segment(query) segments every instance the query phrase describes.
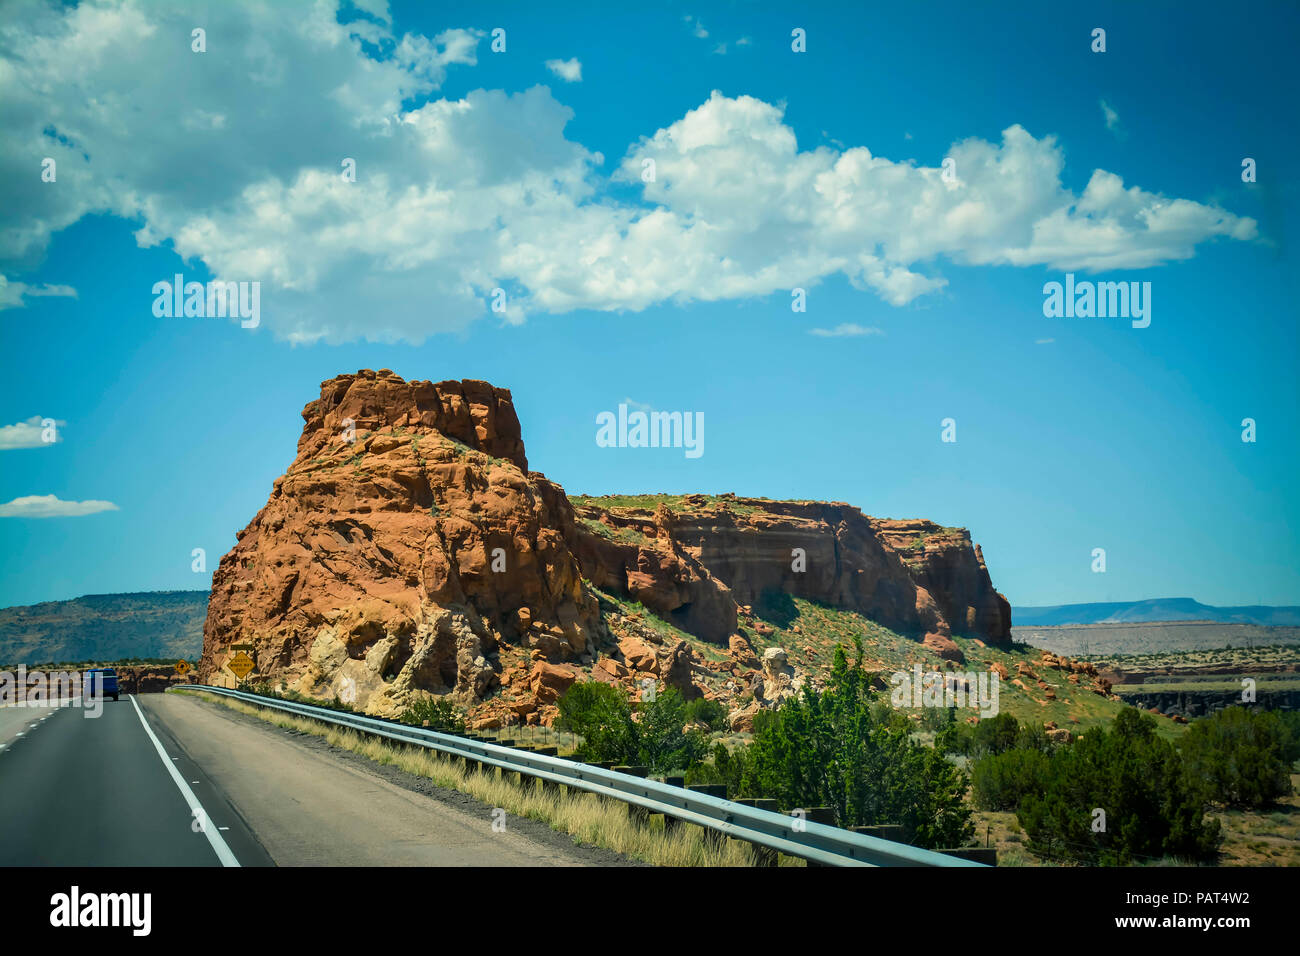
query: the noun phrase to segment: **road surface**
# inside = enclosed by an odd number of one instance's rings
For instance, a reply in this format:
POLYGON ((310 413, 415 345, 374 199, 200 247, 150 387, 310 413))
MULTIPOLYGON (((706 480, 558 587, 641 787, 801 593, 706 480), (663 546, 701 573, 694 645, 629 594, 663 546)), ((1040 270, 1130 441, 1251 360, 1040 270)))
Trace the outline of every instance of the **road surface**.
POLYGON ((316 738, 300 737, 186 694, 124 695, 119 702, 106 701, 100 718, 88 720, 80 707, 0 707, 0 865, 93 866, 439 865, 566 866, 613 862, 601 851, 579 848, 536 825, 508 818, 506 832, 493 831, 491 809, 466 798, 454 801, 402 785, 401 775, 323 746, 316 738))
POLYGON ((13 732, 0 751, 0 865, 85 866, 215 866, 234 861, 244 865, 269 865, 271 860, 234 809, 166 729, 147 721, 145 710, 129 695, 117 701, 105 700, 98 719, 85 716, 93 711, 77 706, 16 706, 0 709, 0 725, 13 732), (20 731, 12 730, 19 721, 27 725, 20 731))

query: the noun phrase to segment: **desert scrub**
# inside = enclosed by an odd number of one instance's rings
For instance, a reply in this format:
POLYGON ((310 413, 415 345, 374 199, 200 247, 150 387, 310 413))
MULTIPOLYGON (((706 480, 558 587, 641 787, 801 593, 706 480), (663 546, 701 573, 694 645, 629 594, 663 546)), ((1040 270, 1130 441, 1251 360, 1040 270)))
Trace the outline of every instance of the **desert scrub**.
POLYGON ((465 722, 459 711, 451 701, 444 697, 430 697, 418 701, 404 711, 399 719, 404 723, 421 726, 440 732, 460 733, 465 731, 465 722))

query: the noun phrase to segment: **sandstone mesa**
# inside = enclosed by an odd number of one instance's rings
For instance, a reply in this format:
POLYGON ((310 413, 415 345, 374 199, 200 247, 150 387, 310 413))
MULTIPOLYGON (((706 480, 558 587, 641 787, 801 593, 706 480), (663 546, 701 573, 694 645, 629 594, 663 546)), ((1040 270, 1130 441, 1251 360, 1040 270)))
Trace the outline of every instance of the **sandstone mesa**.
POLYGON ((406 381, 387 370, 364 370, 322 382, 320 398, 307 404, 296 457, 214 574, 198 679, 213 683, 234 644, 253 644, 259 680, 314 697, 334 698, 346 680, 360 710, 393 717, 423 695, 448 695, 470 711, 474 726, 551 723, 559 696, 577 680, 601 680, 636 692, 647 680, 726 703, 735 729, 745 729, 759 707, 775 705, 816 675, 778 648, 755 649, 771 628, 752 611, 773 593, 855 611, 957 662, 962 659, 953 632, 1001 645, 1010 643, 1011 608, 991 583, 980 549, 965 532, 925 521, 872 519, 848 504, 690 495, 656 499, 654 508, 621 506, 581 497, 575 507, 561 487, 529 468, 510 391, 479 381, 406 381), (635 602, 690 637, 689 641, 622 602, 635 602), (793 570, 793 549, 803 549, 805 570, 793 570))

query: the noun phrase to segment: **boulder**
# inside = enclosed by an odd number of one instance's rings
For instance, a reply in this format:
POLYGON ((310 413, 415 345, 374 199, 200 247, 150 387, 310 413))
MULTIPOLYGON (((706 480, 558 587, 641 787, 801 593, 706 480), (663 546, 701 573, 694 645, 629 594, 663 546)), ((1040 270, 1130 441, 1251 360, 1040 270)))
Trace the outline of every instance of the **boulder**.
POLYGON ((573 684, 577 679, 577 672, 571 667, 555 665, 540 660, 534 666, 530 676, 530 687, 538 703, 546 704, 555 703, 573 684))
POLYGON ((631 670, 653 674, 659 674, 659 660, 654 648, 634 637, 626 637, 618 642, 618 648, 628 666, 631 670))

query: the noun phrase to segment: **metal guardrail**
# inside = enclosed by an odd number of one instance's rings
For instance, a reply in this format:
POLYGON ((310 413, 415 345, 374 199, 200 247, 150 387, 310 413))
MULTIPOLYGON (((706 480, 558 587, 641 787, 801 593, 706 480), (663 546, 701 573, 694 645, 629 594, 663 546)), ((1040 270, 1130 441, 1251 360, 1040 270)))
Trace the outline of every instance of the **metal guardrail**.
POLYGON ((672 785, 598 767, 565 758, 545 755, 380 719, 231 689, 198 684, 185 684, 178 687, 204 691, 441 752, 453 756, 607 797, 702 827, 730 837, 815 863, 831 866, 904 866, 979 867, 983 864, 738 803, 672 785))

